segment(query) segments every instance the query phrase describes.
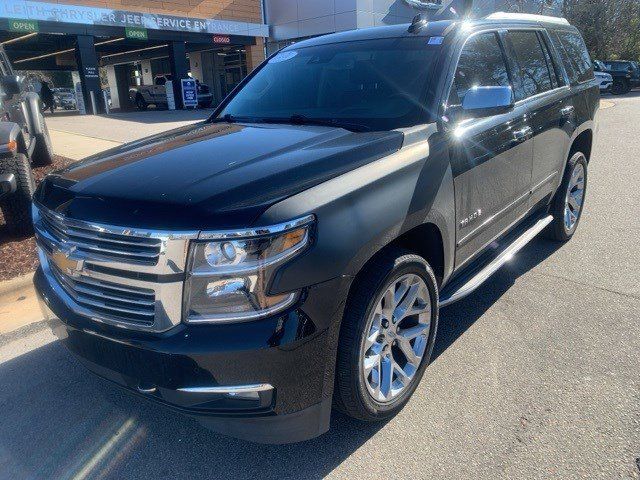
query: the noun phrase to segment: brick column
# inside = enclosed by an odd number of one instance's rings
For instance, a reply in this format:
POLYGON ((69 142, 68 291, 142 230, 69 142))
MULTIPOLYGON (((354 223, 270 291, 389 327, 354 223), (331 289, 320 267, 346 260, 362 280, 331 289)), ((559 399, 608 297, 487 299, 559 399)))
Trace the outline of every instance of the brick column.
POLYGON ((265 60, 264 45, 264 39, 260 37, 256 37, 256 45, 249 46, 248 45, 246 49, 247 51, 246 55, 247 59, 247 69, 248 73, 254 70, 261 62, 265 60))

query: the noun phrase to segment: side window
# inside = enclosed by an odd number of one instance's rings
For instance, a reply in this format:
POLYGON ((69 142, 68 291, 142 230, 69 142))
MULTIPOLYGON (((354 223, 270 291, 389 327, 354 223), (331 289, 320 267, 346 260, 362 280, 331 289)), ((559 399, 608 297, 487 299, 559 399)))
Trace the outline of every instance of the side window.
POLYGON ((483 33, 470 38, 466 43, 461 54, 456 70, 453 83, 447 103, 449 107, 461 105, 468 90, 476 86, 509 86, 510 82, 504 57, 496 33, 483 33))
POLYGON ((571 82, 573 84, 590 80, 593 78, 593 66, 588 52, 583 40, 579 34, 575 32, 563 31, 558 31, 553 34, 554 40, 562 57, 563 61, 567 67, 571 82))
POLYGON ((551 78, 553 89, 565 85, 565 81, 553 59, 551 55, 547 41, 542 33, 539 33, 539 38, 545 57, 551 78))
POLYGON ((509 31, 508 37, 514 51, 519 72, 518 77, 520 81, 515 94, 516 101, 553 89, 553 84, 545 56, 536 31, 509 31))

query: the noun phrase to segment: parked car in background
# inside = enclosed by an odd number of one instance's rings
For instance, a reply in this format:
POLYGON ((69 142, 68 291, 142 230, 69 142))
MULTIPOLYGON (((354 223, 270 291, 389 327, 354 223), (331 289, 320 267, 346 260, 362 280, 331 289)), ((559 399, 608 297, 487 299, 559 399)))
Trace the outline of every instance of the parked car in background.
POLYGON ((602 61, 607 73, 611 74, 613 78, 613 83, 611 91, 614 95, 626 94, 632 89, 640 86, 640 67, 636 62, 625 60, 617 60, 613 61, 602 61))
POLYGON ((76 97, 74 89, 68 88, 53 88, 54 95, 54 99, 56 108, 61 108, 67 110, 73 110, 77 109, 77 104, 76 97))
POLYGON ((611 74, 606 72, 606 67, 601 61, 595 60, 593 63, 594 74, 599 84, 599 88, 601 93, 610 92, 612 88, 613 82, 613 78, 611 74))
MULTIPOLYGON (((155 76, 153 85, 146 85, 130 88, 129 95, 131 100, 139 110, 145 110, 151 105, 166 107, 167 103, 166 86, 167 81, 172 81, 172 76, 167 74, 161 74, 155 76)), ((213 96, 208 85, 197 82, 197 89, 198 107, 207 108, 211 106, 213 100, 213 96)))
POLYGON ((371 28, 317 37, 288 46, 262 64, 219 106, 209 119, 110 150, 47 177, 34 195, 34 214, 41 264, 33 280, 54 333, 89 369, 132 392, 188 414, 216 431, 256 441, 280 444, 305 440, 328 431, 333 406, 358 420, 383 422, 397 413, 407 404, 429 364, 438 328, 439 310, 471 294, 540 232, 559 242, 569 241, 577 230, 583 208, 600 96, 588 52, 578 30, 559 18, 499 13, 480 20, 427 22, 418 17, 412 24, 371 28))
POLYGON ((53 152, 46 123, 40 108, 40 98, 36 93, 28 91, 23 77, 16 75, 2 45, 0 43, 0 179, 3 183, 0 207, 9 230, 18 234, 27 234, 32 232, 31 211, 31 197, 35 189, 35 184, 31 170, 31 165, 50 165, 53 161, 53 152))

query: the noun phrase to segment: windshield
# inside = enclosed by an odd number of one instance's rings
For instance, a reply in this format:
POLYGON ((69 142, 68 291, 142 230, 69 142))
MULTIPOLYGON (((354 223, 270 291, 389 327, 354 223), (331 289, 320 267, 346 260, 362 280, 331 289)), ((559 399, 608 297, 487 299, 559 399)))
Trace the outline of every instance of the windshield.
POLYGON ((629 70, 633 66, 628 62, 605 62, 605 66, 606 66, 608 70, 618 72, 625 72, 629 70))
POLYGON ((429 46, 429 39, 424 37, 412 37, 359 41, 289 49, 282 51, 270 60, 233 98, 220 113, 219 118, 226 116, 257 121, 282 120, 284 124, 291 117, 302 118, 307 121, 325 120, 362 125, 369 130, 386 130, 414 125, 423 121, 425 114, 425 98, 428 84, 433 74, 432 67, 440 46, 429 46))

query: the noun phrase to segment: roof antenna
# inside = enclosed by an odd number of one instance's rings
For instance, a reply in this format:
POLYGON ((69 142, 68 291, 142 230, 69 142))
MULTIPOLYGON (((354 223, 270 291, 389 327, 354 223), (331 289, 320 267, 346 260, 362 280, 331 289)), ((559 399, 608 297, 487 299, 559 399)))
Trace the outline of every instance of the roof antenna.
POLYGON ((416 33, 426 26, 428 22, 426 18, 423 18, 421 14, 417 14, 413 19, 411 24, 408 29, 409 34, 410 33, 416 33))

